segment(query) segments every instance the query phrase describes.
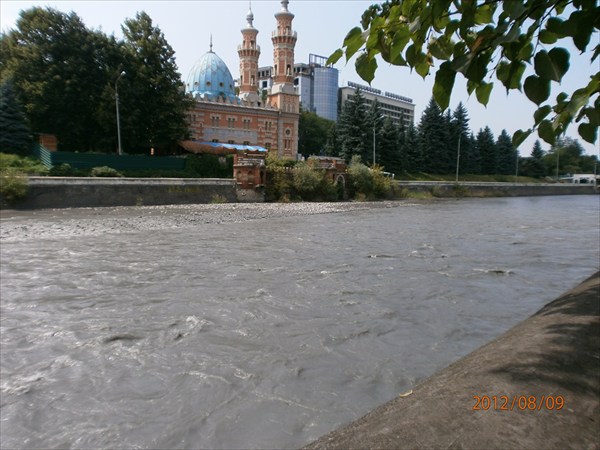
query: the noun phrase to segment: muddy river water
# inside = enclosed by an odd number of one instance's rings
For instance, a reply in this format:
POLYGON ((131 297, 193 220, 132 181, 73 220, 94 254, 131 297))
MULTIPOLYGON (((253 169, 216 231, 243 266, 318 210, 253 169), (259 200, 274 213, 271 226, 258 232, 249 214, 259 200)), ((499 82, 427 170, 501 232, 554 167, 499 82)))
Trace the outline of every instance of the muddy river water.
POLYGON ((599 196, 563 196, 526 198, 467 199, 422 203, 401 202, 357 205, 212 205, 1 212, 0 384, 0 448, 297 448, 365 413, 494 338, 599 269, 599 196))

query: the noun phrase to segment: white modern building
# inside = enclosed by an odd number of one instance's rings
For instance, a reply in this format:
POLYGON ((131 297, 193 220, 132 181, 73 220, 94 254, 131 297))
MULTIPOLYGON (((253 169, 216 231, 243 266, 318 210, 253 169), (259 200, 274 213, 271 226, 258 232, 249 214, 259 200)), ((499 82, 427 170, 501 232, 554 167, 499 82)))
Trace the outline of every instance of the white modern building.
POLYGON ((396 125, 402 124, 405 128, 414 122, 414 116, 415 106, 412 99, 396 94, 389 92, 382 92, 381 90, 351 82, 347 85, 339 89, 339 111, 341 111, 345 102, 354 96, 357 89, 361 92, 366 104, 370 105, 376 100, 379 104, 382 115, 391 118, 396 125))

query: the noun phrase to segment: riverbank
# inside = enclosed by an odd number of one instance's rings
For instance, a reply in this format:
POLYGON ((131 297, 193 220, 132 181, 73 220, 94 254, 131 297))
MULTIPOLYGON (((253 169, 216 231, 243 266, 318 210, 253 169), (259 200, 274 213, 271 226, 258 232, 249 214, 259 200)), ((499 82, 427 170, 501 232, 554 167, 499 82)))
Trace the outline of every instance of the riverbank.
POLYGON ((436 448, 495 449, 513 448, 542 449, 566 448, 597 449, 600 445, 600 322, 599 318, 600 276, 599 272, 546 306, 534 315, 496 339, 426 380, 412 390, 379 407, 362 418, 331 433, 308 445, 306 449, 436 448))
POLYGON ((333 213, 378 208, 404 207, 434 200, 404 200, 406 201, 350 202, 251 203, 196 204, 188 205, 124 206, 114 207, 41 209, 37 210, 0 210, 2 225, 0 229, 0 239, 4 242, 19 240, 34 236, 38 238, 50 237, 55 238, 66 238, 101 235, 105 233, 118 233, 144 231, 153 231, 193 227, 203 224, 218 224, 285 217, 333 213), (35 216, 38 220, 24 224, 23 219, 29 216, 35 216))
MULTIPOLYGON (((220 203, 253 203, 265 201, 263 190, 239 189, 234 179, 168 179, 69 177, 28 177, 26 195, 10 205, 11 208, 28 209, 98 207, 156 205, 178 205, 220 203)), ((426 182, 394 181, 394 197, 399 198, 424 198, 501 197, 566 195, 589 195, 598 193, 596 186, 581 184, 546 183, 454 182, 431 181, 426 182)), ((9 207, 6 203, 0 195, 0 206, 9 207)))

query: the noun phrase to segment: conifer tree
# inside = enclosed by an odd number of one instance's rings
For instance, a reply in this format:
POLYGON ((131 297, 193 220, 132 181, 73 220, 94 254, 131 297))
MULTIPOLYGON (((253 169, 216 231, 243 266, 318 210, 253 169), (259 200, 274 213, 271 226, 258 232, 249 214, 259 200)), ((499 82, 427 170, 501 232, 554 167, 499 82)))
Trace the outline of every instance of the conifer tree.
POLYGON ((325 155, 337 157, 340 156, 340 141, 338 137, 338 122, 334 122, 328 131, 327 136, 326 143, 324 149, 325 155))
POLYGON ((453 162, 449 150, 450 132, 447 121, 436 102, 432 98, 423 113, 419 124, 418 135, 418 140, 421 154, 423 155, 423 171, 431 173, 444 174, 452 172, 453 162))
POLYGON ((367 152, 366 143, 368 136, 368 124, 365 107, 365 101, 359 89, 356 89, 355 93, 345 102, 338 120, 338 135, 340 143, 340 156, 344 158, 349 163, 353 155, 359 155, 363 161, 369 160, 367 152))
POLYGON ((496 142, 497 168, 496 173, 504 175, 510 175, 516 173, 517 153, 513 146, 511 137, 508 135, 507 131, 503 129, 496 142))
POLYGON ((459 171, 460 174, 471 173, 476 173, 476 163, 473 159, 473 154, 471 136, 471 132, 469 128, 469 120, 468 113, 462 102, 460 101, 452 115, 450 128, 451 130, 451 143, 450 147, 456 149, 459 171), (460 157, 458 154, 460 151, 460 157))
POLYGON ((546 175, 546 169, 544 164, 543 159, 545 153, 542 148, 539 140, 536 140, 531 153, 531 157, 527 158, 523 158, 521 173, 524 175, 532 177, 540 178, 546 175))
POLYGON ((497 161, 495 140, 492 132, 490 128, 487 126, 478 132, 476 139, 476 146, 481 159, 481 173, 485 175, 492 175, 497 173, 497 161))
POLYGON ((381 112, 381 108, 379 103, 376 98, 371 104, 367 114, 367 121, 369 125, 370 136, 369 137, 369 143, 366 143, 365 147, 371 149, 368 151, 370 158, 365 155, 361 156, 363 161, 371 161, 371 165, 373 166, 377 164, 381 165, 379 148, 381 143, 380 138, 381 131, 383 127, 383 123, 384 117, 381 112))
POLYGON ((0 87, 0 152, 13 153, 24 155, 29 154, 31 143, 31 133, 21 106, 16 97, 12 81, 6 80, 0 87))
POLYGON ((399 146, 398 144, 399 140, 398 126, 397 128, 390 117, 386 117, 383 124, 379 137, 379 142, 378 149, 379 153, 378 164, 384 167, 385 171, 393 173, 400 173, 402 170, 402 162, 400 157, 399 146))
POLYGON ((403 157, 403 167, 406 172, 413 173, 423 171, 423 157, 420 151, 419 140, 419 134, 413 123, 410 123, 408 127, 404 130, 402 138, 400 142, 400 152, 403 157))

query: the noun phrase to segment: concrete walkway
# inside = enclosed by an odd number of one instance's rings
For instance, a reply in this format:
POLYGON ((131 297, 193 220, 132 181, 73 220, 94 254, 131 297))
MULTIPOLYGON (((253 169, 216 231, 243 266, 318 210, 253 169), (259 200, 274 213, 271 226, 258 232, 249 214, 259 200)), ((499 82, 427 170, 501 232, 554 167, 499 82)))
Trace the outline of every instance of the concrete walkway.
POLYGON ((325 436, 305 448, 312 449, 401 449, 446 448, 460 449, 600 449, 600 271, 580 285, 546 306, 534 315, 496 339, 426 380, 412 391, 381 406, 364 417, 325 436))

